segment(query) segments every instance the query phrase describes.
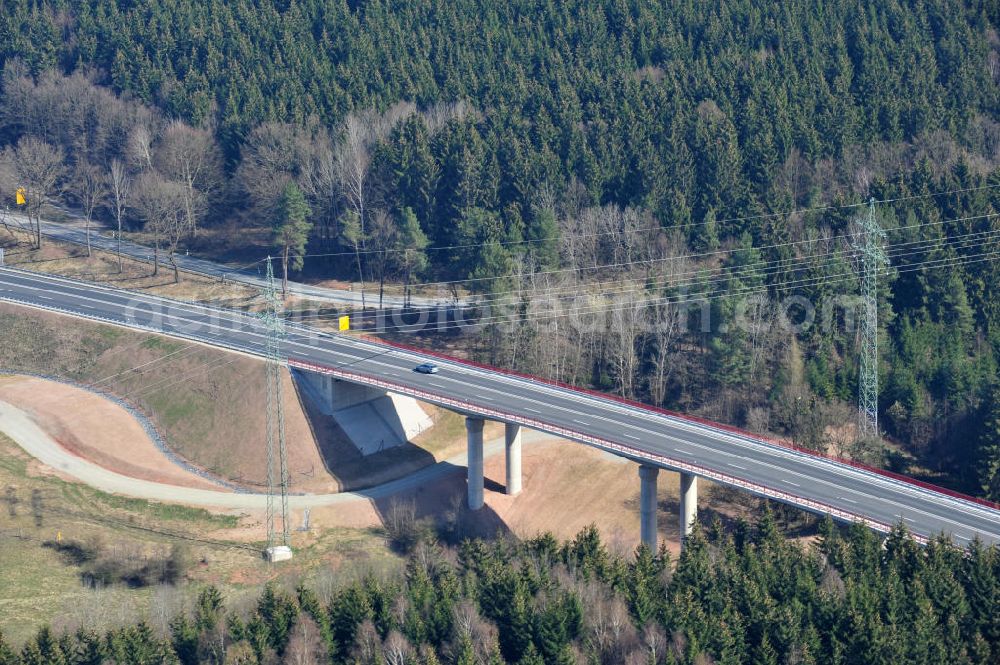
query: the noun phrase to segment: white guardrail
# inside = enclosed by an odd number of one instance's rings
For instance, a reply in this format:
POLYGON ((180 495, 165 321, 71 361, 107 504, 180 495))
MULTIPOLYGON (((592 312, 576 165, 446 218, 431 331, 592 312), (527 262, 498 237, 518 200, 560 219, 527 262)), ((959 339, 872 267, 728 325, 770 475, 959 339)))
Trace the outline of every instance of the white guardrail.
MULTIPOLYGON (((638 449, 592 435, 517 414, 483 406, 424 390, 414 388, 361 373, 298 360, 290 359, 289 366, 304 370, 331 376, 386 389, 426 401, 456 408, 461 411, 494 418, 559 435, 637 460, 646 460, 679 471, 685 471, 768 498, 791 504, 819 514, 828 514, 832 517, 849 522, 860 522, 873 529, 885 533, 893 529, 891 525, 817 501, 748 481, 708 468, 638 449)), ((912 534, 916 541, 926 543, 928 538, 919 534, 912 534)))
MULTIPOLYGON (((642 450, 544 421, 509 412, 482 406, 429 391, 413 388, 363 373, 340 369, 296 359, 288 359, 289 366, 383 388, 402 394, 464 411, 545 431, 637 460, 646 460, 677 471, 685 471, 768 498, 791 504, 819 514, 826 514, 844 521, 862 523, 875 530, 886 533, 892 529, 892 525, 834 506, 746 480, 705 467, 642 450)), ((259 350, 225 342, 221 340, 148 326, 133 320, 113 318, 0 294, 0 300, 77 317, 149 332, 168 335, 259 357, 259 350)), ((167 298, 161 298, 177 305, 207 310, 213 310, 240 318, 251 318, 244 312, 213 307, 167 298)), ((60 277, 44 275, 59 281, 80 285, 77 281, 60 277)), ((913 533, 915 541, 926 543, 928 539, 925 535, 913 533)), ((37 273, 6 267, 10 272, 19 272, 38 277, 37 273)), ((147 294, 134 293, 142 298, 151 300, 147 294)))

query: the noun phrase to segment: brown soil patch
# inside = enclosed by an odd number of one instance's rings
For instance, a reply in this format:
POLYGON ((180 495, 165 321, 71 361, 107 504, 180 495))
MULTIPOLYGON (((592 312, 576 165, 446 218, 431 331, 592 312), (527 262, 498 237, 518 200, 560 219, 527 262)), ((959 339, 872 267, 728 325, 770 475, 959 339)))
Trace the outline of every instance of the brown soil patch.
MULTIPOLYGON (((264 363, 260 360, 193 343, 134 331, 0 302, 0 369, 61 377, 124 398, 149 417, 174 453, 216 476, 254 489, 266 484, 264 363)), ((400 477, 459 452, 466 441, 461 417, 426 406, 438 425, 411 444, 363 458, 331 418, 318 413, 298 391, 287 371, 283 380, 287 449, 292 493, 326 493, 366 487, 400 477)), ((64 435, 73 431, 72 419, 66 419, 62 435, 68 444, 106 467, 113 462, 100 456, 112 454, 115 445, 96 446, 64 435)), ((51 399, 51 414, 59 414, 58 399, 51 399)))
MULTIPOLYGON (((606 541, 623 552, 634 550, 640 539, 638 465, 587 446, 556 439, 548 439, 524 447, 522 460, 523 474, 523 492, 514 498, 503 494, 505 478, 504 456, 500 454, 486 460, 487 486, 495 489, 486 493, 486 504, 515 536, 526 538, 550 531, 559 539, 571 539, 589 524, 595 524, 606 541)), ((706 527, 718 519, 727 530, 739 518, 752 520, 759 516, 762 501, 748 494, 730 489, 699 479, 699 522, 706 527)), ((661 469, 658 480, 658 524, 659 538, 675 556, 680 550, 679 497, 679 474, 661 469)))
MULTIPOLYGON (((486 461, 486 474, 501 491, 487 493, 487 504, 516 536, 527 538, 549 531, 559 539, 570 539, 591 523, 596 525, 607 542, 632 550, 640 539, 638 465, 580 444, 558 440, 548 440, 524 447, 522 461, 524 475, 522 492, 514 498, 501 493, 506 478, 503 454, 486 461)), ((674 552, 679 551, 677 512, 670 507, 676 507, 679 489, 678 475, 663 471, 659 475, 658 491, 660 508, 659 523, 660 536, 674 552)))
MULTIPOLYGON (((585 446, 552 438, 535 441, 523 447, 523 492, 514 498, 504 494, 505 470, 503 452, 486 458, 486 506, 475 514, 464 509, 466 493, 465 468, 456 467, 455 472, 426 485, 384 500, 359 502, 311 509, 310 520, 314 529, 380 527, 391 513, 394 503, 413 503, 417 517, 448 521, 457 515, 467 533, 489 535, 500 532, 527 539, 549 531, 560 539, 571 539, 585 527, 594 523, 611 546, 623 552, 631 552, 640 541, 638 465, 585 446)), ((718 517, 727 526, 738 516, 751 517, 759 508, 759 500, 744 494, 736 494, 701 480, 699 513, 701 524, 709 524, 718 517)), ((679 552, 679 475, 662 470, 659 477, 659 538, 675 556, 679 552)), ((295 525, 301 524, 301 512, 296 512, 292 519, 295 525)))
POLYGON ((163 452, 156 447, 138 421, 123 407, 110 400, 88 391, 61 383, 32 377, 9 376, 0 378, 0 399, 20 408, 31 415, 35 421, 65 448, 110 470, 139 479, 181 486, 217 490, 218 486, 172 462, 163 452))

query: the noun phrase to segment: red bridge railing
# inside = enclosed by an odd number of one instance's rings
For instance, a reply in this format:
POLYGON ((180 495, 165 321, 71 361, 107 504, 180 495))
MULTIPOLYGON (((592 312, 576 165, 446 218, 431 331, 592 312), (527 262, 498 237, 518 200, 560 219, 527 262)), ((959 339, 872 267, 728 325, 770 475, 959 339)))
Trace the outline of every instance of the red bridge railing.
POLYGON ((576 386, 566 383, 489 365, 393 341, 363 336, 370 343, 398 348, 407 351, 436 357, 449 362, 469 366, 563 389, 605 400, 613 401, 636 409, 668 416, 672 418, 699 424, 735 434, 741 437, 842 464, 897 481, 991 508, 1000 511, 1000 503, 976 497, 897 473, 852 460, 814 450, 783 440, 752 433, 737 427, 661 408, 619 396, 576 386))

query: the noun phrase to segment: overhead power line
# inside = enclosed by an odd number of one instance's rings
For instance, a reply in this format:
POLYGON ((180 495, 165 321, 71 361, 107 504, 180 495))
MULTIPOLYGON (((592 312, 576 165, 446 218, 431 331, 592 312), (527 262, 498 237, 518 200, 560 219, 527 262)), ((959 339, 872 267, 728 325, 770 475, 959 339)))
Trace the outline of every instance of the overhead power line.
MULTIPOLYGON (((777 293, 841 283, 858 277, 854 270, 831 275, 794 280, 777 287, 757 286, 737 290, 706 292, 676 296, 666 296, 641 299, 623 303, 604 303, 582 306, 574 306, 549 313, 544 312, 525 315, 496 315, 473 320, 468 323, 448 323, 434 326, 433 331, 438 332, 465 328, 469 325, 487 325, 499 323, 542 321, 573 317, 583 317, 606 314, 632 308, 646 308, 658 305, 670 305, 695 304, 725 298, 735 298, 758 294, 777 293)), ((894 272, 901 274, 924 270, 974 264, 1000 257, 1000 250, 964 256, 944 258, 910 265, 894 272)), ((374 331, 368 334, 388 334, 384 332, 374 331)), ((301 335, 300 339, 309 339, 308 335, 301 335)), ((421 331, 415 328, 413 332, 421 331)))
MULTIPOLYGON (((704 288, 734 281, 766 280, 772 277, 822 268, 821 261, 831 262, 835 259, 857 259, 861 253, 855 248, 838 248, 832 252, 820 255, 815 254, 788 260, 759 261, 734 268, 722 266, 709 271, 695 270, 665 276, 660 280, 644 281, 635 280, 619 288, 593 290, 574 286, 567 289, 544 287, 543 296, 547 299, 581 296, 603 297, 646 292, 660 288, 683 289, 694 287, 704 288), (678 277, 695 276, 691 281, 677 281, 678 277)), ((889 258, 903 258, 947 247, 962 247, 974 242, 979 243, 995 241, 1000 237, 1000 229, 960 235, 949 238, 938 238, 897 243, 889 246, 889 258)), ((513 299, 502 295, 476 301, 475 305, 481 307, 499 303, 510 304, 513 299)), ((314 321, 336 318, 339 314, 326 315, 320 314, 309 318, 314 321)), ((530 292, 530 287, 516 291, 503 292, 521 297, 530 292)))
MULTIPOLYGON (((697 253, 603 264, 539 271, 523 272, 497 276, 475 277, 451 280, 412 283, 410 287, 430 288, 499 280, 550 275, 587 273, 602 270, 632 268, 638 266, 645 267, 668 262, 726 255, 745 249, 739 245, 729 248, 697 253)), ((909 225, 886 230, 892 233, 920 228, 996 217, 997 213, 984 214, 909 225)), ((808 245, 834 239, 814 238, 757 246, 751 248, 759 251, 808 245)))
MULTIPOLYGON (((726 255, 747 249, 741 246, 705 252, 695 253, 611 264, 600 264, 584 267, 517 273, 492 277, 471 278, 447 281, 415 283, 411 286, 424 287, 451 285, 472 282, 522 278, 529 277, 533 279, 553 275, 586 273, 602 269, 621 268, 685 261, 701 258, 726 255)), ((893 233, 934 226, 993 218, 999 216, 993 212, 988 214, 952 218, 897 227, 888 231, 893 233)), ((813 238, 753 247, 748 249, 755 251, 798 247, 836 241, 839 237, 813 238)), ((510 289, 491 292, 488 296, 478 298, 476 302, 488 302, 502 295, 522 292, 522 288, 516 287, 510 289)), ((635 277, 623 277, 620 282, 635 282, 635 277)), ((586 284, 572 287, 583 291, 589 288, 586 284)), ((285 310, 289 312, 295 312, 301 310, 285 310)))

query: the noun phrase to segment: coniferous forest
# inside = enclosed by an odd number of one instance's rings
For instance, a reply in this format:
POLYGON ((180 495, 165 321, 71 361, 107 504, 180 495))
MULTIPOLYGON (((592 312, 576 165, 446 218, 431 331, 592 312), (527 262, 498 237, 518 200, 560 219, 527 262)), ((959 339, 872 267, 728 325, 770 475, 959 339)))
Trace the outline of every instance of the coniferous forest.
POLYGON ((25 182, 24 155, 35 154, 39 199, 56 198, 107 222, 150 234, 169 260, 182 246, 258 260, 269 249, 240 243, 262 229, 292 275, 359 280, 376 306, 387 282, 441 294, 477 293, 492 307, 487 322, 516 320, 503 335, 490 325, 468 347, 483 360, 793 438, 802 444, 906 471, 915 464, 940 481, 977 494, 1000 498, 1000 429, 996 358, 1000 343, 995 244, 1000 200, 1000 42, 997 4, 980 0, 798 3, 496 2, 402 3, 302 0, 294 2, 11 0, 0 13, 0 61, 4 65, 0 144, 6 145, 7 182, 25 182), (891 456, 872 442, 830 439, 830 426, 844 419, 858 387, 857 329, 838 325, 844 299, 859 294, 852 231, 873 197, 890 264, 881 295, 881 426, 905 451, 891 456), (606 313, 580 300, 598 293, 614 299, 600 328, 559 324, 574 314, 606 313), (775 322, 807 317, 788 296, 811 302, 817 322, 790 334, 775 322), (699 296, 711 303, 708 326, 672 304, 699 296), (132 198, 113 203, 115 187, 95 187, 102 177, 132 186, 132 198), (554 293, 564 313, 543 314, 554 293))
POLYGON ((150 235, 168 262, 180 248, 258 261, 268 249, 244 240, 263 231, 293 277, 354 279, 377 306, 387 281, 441 296, 476 293, 490 306, 486 329, 465 345, 480 359, 702 415, 903 471, 921 468, 938 481, 984 496, 1000 498, 1000 386, 997 381, 1000 317, 995 247, 1000 201, 1000 42, 997 4, 985 1, 769 3, 723 0, 708 3, 590 2, 292 2, 11 0, 1 10, 0 180, 33 183, 33 200, 69 203, 88 216, 150 235), (900 446, 892 455, 872 441, 830 435, 858 394, 858 333, 849 310, 859 292, 856 223, 874 198, 889 265, 880 290, 881 428, 900 446), (677 302, 710 303, 694 316, 677 302), (776 323, 809 319, 791 334, 776 323), (559 324, 599 316, 601 326, 559 324), (615 307, 587 305, 596 293, 615 307), (562 314, 545 314, 554 299, 562 314), (114 194, 130 183, 131 198, 114 194))
POLYGON ((1000 557, 975 542, 965 552, 941 540, 920 548, 900 526, 884 542, 861 525, 841 534, 829 521, 821 524, 819 541, 807 548, 786 540, 768 512, 757 525, 743 524, 726 536, 719 527, 694 534, 677 562, 643 547, 627 557, 611 552, 592 527, 564 544, 547 535, 523 542, 469 540, 454 551, 419 542, 398 576, 367 575, 318 592, 305 583, 291 589, 269 584, 254 601, 234 609, 214 586, 202 588, 191 610, 172 617, 166 637, 141 622, 99 634, 85 626, 69 633, 43 629, 17 652, 0 638, 0 661, 3 665, 127 663, 347 663, 361 665, 551 663, 775 665, 840 664, 988 665, 1000 658, 1000 615, 996 612, 1000 581, 1000 557))
MULTIPOLYGON (((480 360, 786 437, 804 446, 916 475, 986 498, 1000 499, 1000 46, 1000 4, 992 0, 831 0, 806 2, 581 0, 411 0, 5 0, 0 8, 0 183, 5 205, 27 183, 29 220, 44 214, 33 203, 58 203, 155 244, 167 265, 183 249, 243 264, 274 253, 292 278, 351 280, 376 308, 387 285, 422 294, 480 298, 490 313, 473 335, 450 330, 420 340, 429 346, 447 342, 480 360), (889 264, 879 284, 880 441, 854 433, 859 334, 850 308, 859 294, 857 229, 872 199, 889 264)), ((0 643, 0 664, 132 662, 337 663, 1000 663, 1000 557, 975 543, 965 552, 937 540, 921 548, 897 531, 884 542, 859 526, 842 535, 825 523, 817 546, 786 542, 767 515, 758 525, 698 534, 676 563, 662 553, 612 554, 592 530, 563 545, 547 536, 521 543, 470 541, 453 551, 418 545, 400 578, 371 576, 328 592, 268 587, 253 606, 237 613, 213 587, 203 590, 194 615, 176 617, 166 638, 142 623, 103 634, 42 632, 22 649, 0 643)))

